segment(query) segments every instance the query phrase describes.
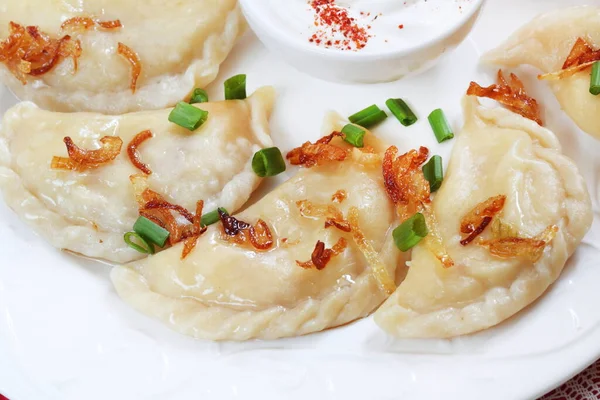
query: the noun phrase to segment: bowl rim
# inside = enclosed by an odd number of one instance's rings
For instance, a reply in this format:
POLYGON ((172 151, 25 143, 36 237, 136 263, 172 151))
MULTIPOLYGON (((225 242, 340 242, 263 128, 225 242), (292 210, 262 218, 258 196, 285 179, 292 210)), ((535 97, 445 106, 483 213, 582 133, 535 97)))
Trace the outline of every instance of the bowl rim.
MULTIPOLYGON (((286 47, 315 56, 334 59, 341 61, 374 61, 383 59, 396 58, 414 54, 436 45, 453 35, 470 22, 471 19, 479 14, 486 0, 472 0, 472 5, 467 12, 463 13, 460 18, 439 34, 428 39, 414 46, 395 50, 388 50, 377 52, 366 52, 355 51, 347 52, 311 45, 308 41, 296 40, 284 29, 277 24, 271 24, 269 19, 265 17, 268 13, 262 13, 261 9, 266 3, 262 0, 239 0, 243 12, 250 25, 256 32, 253 26, 259 24, 262 31, 266 32, 270 37, 286 47)), ((261 34, 257 34, 260 40, 261 34)))

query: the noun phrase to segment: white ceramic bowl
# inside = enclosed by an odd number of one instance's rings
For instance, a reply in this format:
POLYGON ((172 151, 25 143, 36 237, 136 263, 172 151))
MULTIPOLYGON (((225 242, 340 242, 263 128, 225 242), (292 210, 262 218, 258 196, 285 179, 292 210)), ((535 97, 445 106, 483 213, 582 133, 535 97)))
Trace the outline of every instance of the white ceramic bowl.
POLYGON ((307 38, 300 35, 296 37, 282 29, 280 25, 271 20, 274 14, 268 11, 269 2, 265 0, 240 0, 241 6, 250 26, 265 46, 295 68, 316 77, 330 81, 361 83, 374 83, 394 81, 402 78, 407 75, 425 70, 434 65, 441 55, 452 50, 462 42, 471 31, 478 17, 485 0, 472 0, 466 11, 434 35, 408 48, 390 49, 381 52, 343 51, 318 47, 308 42, 307 38))

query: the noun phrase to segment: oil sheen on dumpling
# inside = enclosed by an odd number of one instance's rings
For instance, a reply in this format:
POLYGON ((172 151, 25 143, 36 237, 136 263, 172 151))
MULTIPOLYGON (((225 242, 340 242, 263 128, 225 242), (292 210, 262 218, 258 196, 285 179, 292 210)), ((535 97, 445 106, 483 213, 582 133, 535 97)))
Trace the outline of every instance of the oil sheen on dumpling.
POLYGON ((262 88, 246 100, 197 104, 203 109, 209 111, 208 121, 193 133, 168 121, 170 109, 126 114, 119 117, 88 113, 61 114, 42 110, 29 102, 21 103, 6 112, 0 131, 0 187, 9 206, 23 219, 54 246, 90 257, 126 263, 142 256, 123 242, 123 234, 131 230, 138 216, 138 206, 129 176, 142 173, 132 165, 125 147, 139 131, 150 129, 155 136, 138 147, 141 161, 149 166, 153 173, 148 177, 149 188, 157 192, 167 200, 193 211, 198 200, 204 200, 208 211, 220 207, 235 211, 243 205, 260 182, 251 166, 252 155, 260 149, 273 146, 268 131, 268 119, 274 100, 274 91, 270 88, 262 88), (67 156, 63 138, 69 135, 80 148, 91 149, 99 147, 99 139, 105 136, 119 136, 123 141, 123 147, 119 156, 113 161, 98 168, 81 172, 50 169, 53 156, 67 156))
POLYGON ((149 0, 143 2, 123 0, 20 0, 3 2, 0 6, 0 40, 7 38, 10 20, 21 25, 37 26, 52 38, 59 38, 67 33, 81 41, 82 52, 77 72, 73 74, 73 63, 69 58, 46 74, 36 77, 29 76, 27 86, 21 83, 0 62, 0 78, 20 99, 33 101, 42 108, 57 111, 90 111, 114 114, 143 110, 168 108, 184 98, 196 87, 204 87, 214 80, 221 64, 226 58, 245 25, 236 0, 181 0, 177 1, 149 0), (119 19, 123 25, 122 29, 106 30, 92 28, 82 31, 61 31, 61 24, 72 17, 92 17, 102 21, 119 19), (138 54, 142 67, 135 94, 130 90, 131 66, 116 50, 120 41, 138 54))
MULTIPOLYGON (((561 70, 575 43, 578 38, 583 38, 595 49, 600 49, 600 7, 586 6, 558 10, 538 17, 515 33, 503 44, 498 48, 484 55, 483 62, 510 67, 515 67, 522 64, 532 65, 546 73, 556 72, 561 70)), ((594 96, 589 93, 590 81, 590 68, 571 76, 560 80, 548 81, 563 109, 575 122, 581 129, 600 139, 600 96, 594 96)))
POLYGON ((200 238, 194 251, 184 261, 180 259, 182 248, 178 246, 134 264, 115 268, 112 273, 112 279, 118 293, 125 301, 141 312, 160 320, 176 331, 197 338, 217 340, 245 340, 254 338, 271 339, 306 334, 341 325, 370 314, 387 296, 379 287, 365 258, 354 242, 351 234, 332 227, 325 229, 323 218, 302 217, 296 203, 306 199, 316 205, 336 205, 346 217, 351 206, 359 208, 359 226, 378 254, 391 275, 401 256, 393 244, 391 231, 395 226, 394 205, 389 201, 384 188, 380 161, 376 163, 367 160, 373 157, 355 150, 351 159, 303 171, 236 217, 251 224, 261 217, 270 227, 278 243, 271 251, 260 252, 230 244, 221 239, 221 223, 214 225, 200 238), (295 261, 308 262, 318 240, 330 248, 341 238, 346 238, 348 245, 344 252, 332 258, 323 270, 303 269, 295 261), (340 204, 332 203, 332 195, 339 190, 345 190, 348 198, 340 204))
MULTIPOLYGON (((390 334, 404 338, 444 338, 476 332, 498 324, 518 312, 541 296, 559 276, 567 260, 571 256, 591 225, 592 217, 591 204, 585 183, 572 160, 562 155, 558 140, 553 133, 522 117, 504 109, 488 109, 480 106, 476 97, 467 97, 465 101, 465 126, 454 148, 445 180, 433 203, 440 234, 456 266, 445 269, 428 248, 421 244, 414 248, 407 276, 398 289, 375 314, 375 321, 390 334), (503 259, 492 256, 487 249, 474 243, 466 247, 461 246, 460 226, 462 218, 477 205, 497 195, 507 195, 506 205, 501 216, 504 223, 517 229, 519 237, 536 237, 549 226, 556 225, 559 229, 557 236, 546 248, 540 260, 534 264, 523 259, 503 259)), ((482 236, 487 239, 491 235, 489 227, 482 236)))

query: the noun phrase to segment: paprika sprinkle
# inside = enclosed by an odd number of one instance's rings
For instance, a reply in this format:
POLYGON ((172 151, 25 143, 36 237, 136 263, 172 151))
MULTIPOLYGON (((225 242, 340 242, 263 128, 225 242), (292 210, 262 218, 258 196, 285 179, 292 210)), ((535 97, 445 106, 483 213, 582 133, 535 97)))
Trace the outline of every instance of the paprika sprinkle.
POLYGON ((309 38, 309 42, 328 48, 334 48, 340 50, 360 50, 364 48, 372 36, 369 32, 370 26, 363 27, 358 24, 355 18, 351 17, 347 9, 336 4, 334 0, 310 0, 309 3, 315 13, 314 23, 318 30, 309 38))

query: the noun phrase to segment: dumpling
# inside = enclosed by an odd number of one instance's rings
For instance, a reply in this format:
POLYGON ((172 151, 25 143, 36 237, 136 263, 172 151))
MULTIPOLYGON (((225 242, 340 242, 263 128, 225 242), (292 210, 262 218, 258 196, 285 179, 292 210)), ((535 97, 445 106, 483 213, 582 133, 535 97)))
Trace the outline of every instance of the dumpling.
POLYGON ((187 96, 197 87, 204 87, 216 78, 220 65, 226 58, 245 25, 236 0, 187 0, 172 2, 160 0, 151 0, 143 2, 117 0, 57 1, 23 0, 3 2, 0 8, 0 78, 20 99, 33 101, 42 108, 57 111, 91 111, 112 114, 169 107, 187 96), (10 22, 18 23, 24 31, 27 26, 39 27, 39 34, 46 34, 50 55, 43 55, 31 60, 30 73, 24 75, 24 83, 9 71, 10 59, 3 62, 1 41, 6 39, 11 31, 10 22), (60 43, 69 55, 77 51, 77 39, 80 49, 76 72, 71 57, 51 57, 57 47, 52 45, 68 35, 72 40, 60 43), (132 93, 133 65, 128 59, 126 50, 119 54, 119 42, 136 54, 142 70, 132 93), (113 27, 118 19, 122 26, 113 27))
POLYGON ((565 63, 579 38, 587 42, 588 51, 600 49, 600 7, 590 6, 581 6, 556 11, 540 16, 518 31, 503 44, 482 57, 484 62, 510 67, 526 64, 534 66, 548 74, 562 71, 564 67, 575 66, 574 75, 567 74, 561 78, 549 76, 547 81, 551 86, 561 106, 580 128, 595 137, 600 138, 600 96, 590 95, 590 65, 586 62, 587 67, 577 72, 578 60, 565 63))
POLYGON ((433 201, 438 231, 455 266, 444 268, 424 242, 414 247, 407 276, 398 289, 375 314, 375 322, 389 333, 402 338, 445 338, 477 332, 500 323, 535 301, 559 276, 567 260, 573 253, 590 227, 593 216, 587 188, 573 161, 562 155, 560 145, 555 135, 535 122, 501 108, 489 109, 482 107, 474 96, 464 99, 465 126, 454 147, 445 181, 433 201), (477 222, 464 231, 467 237, 461 236, 461 226, 468 215, 477 215, 477 222), (480 234, 479 227, 486 229, 480 234))
POLYGON ((123 235, 132 229, 138 215, 138 205, 130 176, 144 175, 132 162, 126 149, 134 137, 147 129, 154 135, 137 148, 139 159, 152 173, 146 178, 148 186, 167 200, 188 210, 195 210, 197 200, 204 200, 206 211, 222 207, 232 212, 243 205, 261 181, 250 166, 254 152, 273 145, 268 130, 268 119, 274 100, 273 88, 262 88, 245 100, 196 104, 209 113, 207 121, 197 131, 191 132, 168 121, 170 109, 110 116, 88 113, 61 114, 42 110, 29 102, 20 103, 6 112, 0 130, 0 187, 9 206, 24 220, 54 246, 87 256, 117 262, 127 262, 140 258, 141 254, 129 248, 123 240, 123 235), (64 137, 70 137, 76 146, 85 149, 100 148, 104 137, 122 139, 122 149, 113 161, 92 169, 74 171, 50 168, 54 156, 67 156, 64 137))
POLYGON ((266 251, 257 251, 252 247, 230 243, 222 223, 213 226, 199 239, 193 252, 181 261, 181 245, 130 265, 114 267, 111 278, 120 297, 139 311, 162 321, 175 331, 197 338, 220 340, 272 339, 306 334, 341 325, 370 314, 395 287, 391 277, 402 256, 394 246, 391 231, 395 226, 394 206, 388 199, 384 188, 380 155, 364 153, 357 149, 343 162, 330 162, 303 171, 234 218, 252 225, 262 219, 271 230, 273 245, 266 251), (371 247, 368 262, 354 240, 355 230, 346 227, 357 222, 367 244, 371 247), (341 223, 326 228, 325 217, 316 210, 331 206, 342 213, 332 221, 341 223), (387 275, 392 287, 384 292, 375 276, 376 272, 387 275))

